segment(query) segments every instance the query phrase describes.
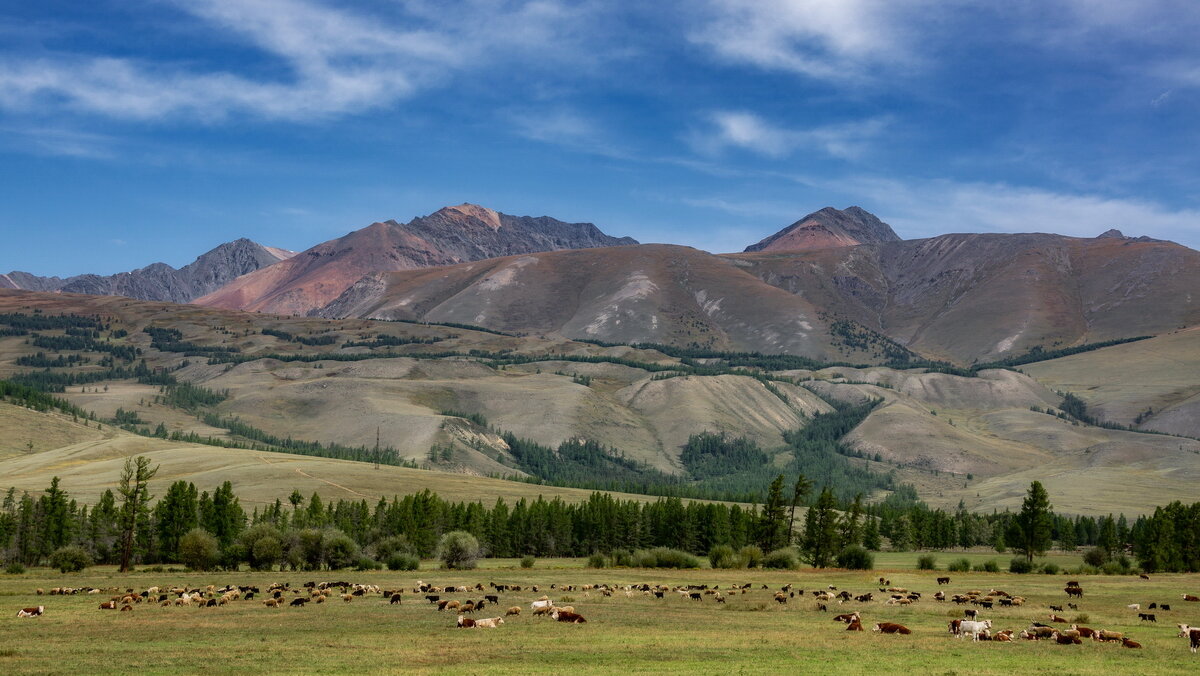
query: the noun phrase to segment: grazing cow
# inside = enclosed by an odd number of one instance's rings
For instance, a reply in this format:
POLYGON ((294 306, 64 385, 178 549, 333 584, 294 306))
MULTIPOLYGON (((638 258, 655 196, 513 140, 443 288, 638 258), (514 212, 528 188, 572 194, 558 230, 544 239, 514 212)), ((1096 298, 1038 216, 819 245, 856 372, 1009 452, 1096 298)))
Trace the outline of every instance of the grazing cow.
POLYGON ((1158 604, 1156 602, 1152 602, 1148 605, 1147 609, 1149 610, 1153 610, 1157 608, 1158 604))
POLYGON ((1073 603, 1068 603, 1066 607, 1072 610, 1078 610, 1079 608, 1077 604, 1073 603))
POLYGON ((960 632, 960 626, 963 620, 959 619, 953 619, 948 624, 948 632, 956 636, 958 636, 960 632))
POLYGON ((694 591, 689 593, 689 598, 694 601, 702 601, 702 596, 701 592, 696 592, 694 591))
POLYGON ((964 612, 964 617, 968 619, 977 619, 977 615, 978 611, 975 609, 966 609, 964 612))
POLYGON ((506 612, 505 616, 519 616, 521 612, 521 608, 518 606, 514 606, 509 608, 506 612))
POLYGON ((1150 580, 1150 577, 1146 574, 1142 573, 1144 574, 1139 574, 1139 578, 1146 580, 1150 580))
POLYGON ((303 597, 299 597, 292 600, 289 604, 289 606, 294 607, 301 607, 307 603, 309 599, 303 597))
POLYGON ((36 607, 30 607, 19 610, 15 617, 34 617, 44 615, 44 606, 38 606, 36 607))
POLYGON ((439 595, 426 595, 425 598, 429 603, 434 604, 438 603, 441 600, 439 595))
POLYGON ((1200 627, 1191 627, 1186 624, 1178 624, 1180 631, 1178 636, 1188 638, 1190 643, 1190 651, 1195 655, 1200 649, 1200 627))
POLYGON ((1134 649, 1139 649, 1143 646, 1138 642, 1128 638, 1122 638, 1121 641, 1123 647, 1134 649))
POLYGON ((939 577, 935 580, 940 587, 940 585, 949 584, 951 581, 950 577, 939 577))
POLYGON ((873 630, 874 632, 886 634, 898 634, 907 635, 912 633, 910 629, 900 624, 888 622, 882 622, 874 625, 873 630))
POLYGON ((1053 611, 1062 612, 1064 611, 1062 606, 1053 605, 1049 605, 1049 609, 1053 611))
POLYGON ((1188 594, 1183 594, 1183 600, 1190 602, 1200 602, 1200 597, 1194 595, 1188 594))
POLYGON ((586 619, 582 616, 576 613, 569 611, 556 609, 551 616, 554 619, 560 622, 573 623, 577 624, 586 623, 586 619))
POLYGON ((1165 604, 1160 604, 1159 609, 1160 609, 1164 611, 1170 611, 1171 609, 1170 605, 1163 603, 1165 604))
POLYGON ((1069 598, 1070 597, 1082 598, 1084 594, 1082 588, 1075 586, 1069 586, 1064 589, 1069 598))
POLYGON ((468 618, 459 614, 458 618, 457 623, 458 628, 473 628, 476 626, 476 622, 472 618, 468 618))
POLYGON ((1156 622, 1156 618, 1155 614, 1151 613, 1139 613, 1139 621, 1145 621, 1156 622))
POLYGON ((963 620, 960 624, 958 637, 961 638, 966 635, 970 635, 973 641, 979 641, 979 634, 990 630, 992 624, 990 620, 978 621, 963 620))
POLYGON ((390 598, 389 604, 402 604, 402 595, 399 593, 393 593, 390 598))
POLYGON ((487 595, 484 597, 487 602, 498 605, 499 599, 497 595, 487 595))
POLYGON ((475 626, 478 628, 497 628, 497 626, 504 623, 504 619, 501 617, 496 617, 492 618, 486 618, 475 620, 475 626))

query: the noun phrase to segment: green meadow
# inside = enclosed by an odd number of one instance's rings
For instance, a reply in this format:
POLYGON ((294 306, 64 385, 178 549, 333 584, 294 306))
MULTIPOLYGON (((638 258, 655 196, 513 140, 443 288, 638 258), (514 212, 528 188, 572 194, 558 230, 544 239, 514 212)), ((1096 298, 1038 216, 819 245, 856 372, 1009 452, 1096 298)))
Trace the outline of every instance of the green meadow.
MULTIPOLYGON (((90 674, 429 673, 480 674, 570 673, 1071 674, 1195 674, 1200 661, 1177 635, 1176 622, 1200 623, 1200 603, 1183 602, 1182 593, 1200 594, 1200 575, 1090 576, 1078 578, 1086 592, 1077 609, 1059 613, 1086 626, 1122 631, 1145 646, 1140 650, 1090 642, 1064 647, 1051 642, 976 643, 951 637, 946 626, 963 608, 933 600, 938 575, 952 577, 947 593, 996 588, 1028 598, 1026 606, 979 612, 998 629, 1025 629, 1033 620, 1048 622, 1049 604, 1066 605, 1065 576, 944 572, 945 564, 961 554, 937 554, 940 571, 914 571, 916 554, 880 554, 875 571, 803 570, 798 571, 587 569, 581 559, 542 559, 530 570, 509 559, 486 560, 474 571, 440 571, 432 561, 412 572, 138 572, 126 575, 101 567, 70 575, 38 567, 23 575, 1 575, 0 674, 90 674), (116 590, 166 586, 302 584, 311 580, 377 584, 384 588, 405 588, 403 603, 394 605, 380 595, 357 597, 347 604, 334 594, 326 603, 268 609, 260 597, 213 608, 137 605, 129 613, 97 609, 116 590), (474 615, 491 618, 516 605, 523 611, 496 629, 457 630, 455 614, 439 611, 411 588, 420 580, 437 585, 521 584, 527 591, 501 594, 500 604, 474 615), (595 591, 563 591, 562 586, 598 584, 718 585, 728 597, 722 606, 709 595, 697 603, 670 592, 662 600, 636 592, 606 597, 595 591), (876 592, 872 603, 830 604, 828 613, 819 611, 810 593, 777 604, 772 593, 788 583, 807 592, 832 586, 855 593, 876 592), (544 594, 588 618, 587 624, 569 625, 529 616, 529 603, 544 594), (877 587, 880 575, 925 597, 911 607, 885 606, 877 587), (106 588, 101 595, 38 596, 35 590, 63 586, 106 588), (1170 603, 1172 611, 1156 610, 1157 623, 1142 622, 1128 604, 1170 603), (869 629, 877 621, 900 622, 913 630, 910 636, 873 634, 869 629), (832 615, 859 610, 866 632, 846 632, 832 615), (19 607, 46 605, 43 618, 15 618, 19 607), (747 582, 753 585, 744 595, 728 589, 747 582)), ((441 594, 464 602, 494 591, 441 594)), ((1007 555, 967 554, 976 562, 993 558, 1006 567, 1007 555)))

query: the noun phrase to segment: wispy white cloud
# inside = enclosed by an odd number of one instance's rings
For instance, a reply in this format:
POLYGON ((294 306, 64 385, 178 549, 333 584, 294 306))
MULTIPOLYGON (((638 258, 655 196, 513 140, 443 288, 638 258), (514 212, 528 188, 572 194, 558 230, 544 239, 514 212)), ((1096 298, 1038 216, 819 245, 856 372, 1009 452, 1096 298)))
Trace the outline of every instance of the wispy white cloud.
POLYGON ((909 181, 870 177, 845 179, 829 184, 840 192, 853 195, 891 224, 906 238, 925 237, 952 232, 1048 232, 1080 237, 1093 237, 1111 228, 1121 229, 1128 236, 1146 235, 1179 242, 1191 246, 1200 246, 1200 210, 1170 207, 1153 201, 1083 193, 1066 193, 1040 188, 999 183, 959 182, 948 180, 909 181))
POLYGON ((622 159, 636 159, 628 152, 622 149, 610 138, 610 134, 592 118, 572 109, 563 107, 545 108, 510 109, 505 115, 516 135, 532 140, 563 147, 573 151, 622 159))
POLYGON ((869 142, 880 134, 889 123, 884 118, 817 126, 806 129, 792 129, 772 124, 753 113, 745 111, 718 111, 710 115, 708 128, 692 131, 688 140, 694 149, 705 154, 716 154, 728 148, 738 148, 775 158, 787 156, 799 150, 819 151, 836 158, 851 159, 858 157, 867 149, 869 142))
POLYGON ((717 57, 727 61, 798 73, 822 79, 858 80, 883 69, 916 62, 919 56, 911 30, 913 17, 930 4, 929 0, 709 0, 706 11, 699 14, 700 22, 690 35, 693 41, 712 49, 717 57))
POLYGON ((231 36, 283 67, 287 74, 279 80, 216 68, 205 70, 194 66, 97 55, 53 54, 32 60, 9 56, 0 61, 0 106, 15 109, 62 105, 76 110, 119 118, 142 120, 181 115, 211 120, 246 112, 268 119, 305 120, 367 109, 396 102, 456 71, 490 60, 501 61, 542 45, 559 45, 550 37, 561 33, 582 13, 554 0, 466 0, 433 10, 430 2, 406 2, 402 18, 386 18, 329 6, 313 0, 176 0, 174 5, 226 39, 231 36))

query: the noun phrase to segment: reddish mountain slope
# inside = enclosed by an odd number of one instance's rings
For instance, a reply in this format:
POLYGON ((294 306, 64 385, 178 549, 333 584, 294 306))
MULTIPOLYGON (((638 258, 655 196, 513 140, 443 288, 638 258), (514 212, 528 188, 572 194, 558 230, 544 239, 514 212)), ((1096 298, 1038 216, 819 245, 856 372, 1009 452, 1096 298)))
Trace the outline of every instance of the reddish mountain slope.
POLYGON ((827 207, 804 217, 780 231, 745 249, 746 253, 764 251, 769 252, 800 251, 896 241, 901 240, 889 226, 872 214, 855 205, 844 210, 827 207))
POLYGON ((566 223, 545 217, 538 218, 509 216, 475 205, 465 204, 444 208, 429 216, 416 218, 405 225, 391 221, 378 223, 316 246, 290 259, 239 278, 220 290, 196 300, 197 304, 226 308, 290 314, 304 314, 328 304, 363 276, 379 272, 420 268, 539 251, 636 244, 631 238, 611 238, 589 223, 566 223))

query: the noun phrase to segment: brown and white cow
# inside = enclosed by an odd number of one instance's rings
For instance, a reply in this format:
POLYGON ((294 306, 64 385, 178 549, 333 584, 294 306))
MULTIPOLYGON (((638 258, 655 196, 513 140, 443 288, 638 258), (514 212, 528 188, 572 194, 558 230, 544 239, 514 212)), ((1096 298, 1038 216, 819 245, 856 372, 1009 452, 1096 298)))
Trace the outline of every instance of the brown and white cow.
POLYGON ((1189 638, 1191 653, 1196 654, 1200 648, 1200 627, 1191 627, 1186 624, 1178 624, 1180 631, 1178 636, 1181 637, 1189 638))
POLYGON ((38 606, 36 607, 30 607, 19 610, 16 616, 19 618, 22 617, 36 617, 44 614, 44 606, 38 606))

